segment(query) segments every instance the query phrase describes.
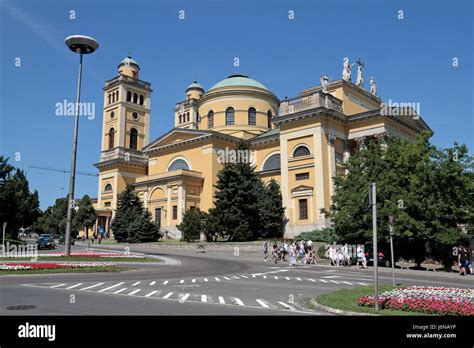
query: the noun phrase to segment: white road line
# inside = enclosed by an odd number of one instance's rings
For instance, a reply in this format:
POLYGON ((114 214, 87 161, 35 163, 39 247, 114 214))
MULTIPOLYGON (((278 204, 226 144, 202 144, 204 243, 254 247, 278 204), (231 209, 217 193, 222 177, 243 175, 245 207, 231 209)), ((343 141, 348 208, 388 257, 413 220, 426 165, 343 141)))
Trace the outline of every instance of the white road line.
POLYGON ((350 285, 354 285, 353 284, 347 281, 341 281, 339 282, 343 283, 350 285))
POLYGON ((269 305, 262 300, 260 299, 256 299, 256 302, 260 304, 262 307, 266 308, 270 308, 269 305))
POLYGON ((135 286, 141 283, 141 281, 140 281, 133 283, 132 286, 135 286))
POLYGON ((265 275, 264 274, 263 279, 267 279, 267 276, 265 275))
POLYGON ((137 289, 135 290, 134 290, 127 295, 133 295, 141 291, 141 289, 137 289))
POLYGON ((196 281, 196 279, 192 279, 192 283, 195 283, 196 281))
POLYGON ((201 295, 201 302, 207 302, 207 296, 205 295, 201 295))
POLYGON ((230 280, 230 278, 224 276, 224 277, 226 280, 230 280))
POLYGON ((299 281, 301 281, 301 278, 295 278, 299 281))
POLYGON ((159 291, 155 290, 145 295, 145 297, 150 297, 154 294, 158 292, 159 291))
POLYGON ((316 282, 314 279, 310 278, 307 279, 311 281, 313 282, 316 282))
POLYGON ((61 284, 57 284, 49 287, 51 288, 55 288, 60 287, 65 285, 67 284, 63 283, 61 284))
POLYGON ((233 276, 233 278, 237 279, 241 279, 239 277, 235 276, 233 276))
POLYGON ((274 279, 277 280, 279 279, 278 276, 274 276, 274 279))
POLYGON ((156 284, 156 281, 153 281, 149 284, 152 286, 156 284))
POLYGON ((238 298, 234 298, 234 302, 238 305, 240 306, 244 306, 244 303, 238 298))
POLYGON ((241 275, 242 278, 248 279, 248 277, 244 275, 241 275))
POLYGON ((204 282, 208 282, 208 278, 204 278, 204 282))
POLYGON ((180 280, 180 284, 183 284, 184 282, 184 280, 180 280))
POLYGON ((290 280, 290 277, 286 277, 285 276, 286 280, 290 280))
POLYGON ((220 279, 216 277, 215 278, 216 281, 220 281, 220 279))
POLYGON ((332 282, 336 284, 341 284, 337 281, 334 280, 330 280, 328 281, 332 282))
POLYGON ((72 286, 65 288, 68 289, 72 289, 77 287, 83 284, 81 283, 77 283, 79 284, 76 284, 72 286))
POLYGON ((163 286, 164 285, 168 284, 169 281, 167 280, 163 282, 163 286))
POLYGON ((328 283, 328 281, 323 279, 317 279, 320 281, 326 283, 328 283))
POLYGON ((104 292, 108 290, 121 285, 125 283, 124 282, 120 282, 120 283, 107 287, 103 289, 99 290, 99 292, 104 292))
POLYGON ((364 286, 367 286, 367 283, 359 282, 357 283, 364 286))
POLYGON ((185 300, 188 299, 191 294, 188 293, 186 294, 179 299, 180 303, 181 302, 187 301, 185 300))
POLYGON ((293 311, 297 310, 295 308, 283 302, 278 302, 279 304, 288 309, 293 311))
POLYGON ((338 278, 341 276, 337 275, 332 275, 334 276, 325 276, 321 278, 329 279, 334 278, 338 278))
POLYGON ((221 296, 219 296, 218 299, 219 299, 219 303, 221 304, 225 304, 225 301, 223 297, 221 296))
POLYGON ((163 297, 161 298, 166 299, 167 299, 172 296, 173 292, 170 292, 167 294, 163 297))
POLYGON ((91 286, 90 286, 80 289, 82 292, 82 290, 86 290, 99 286, 105 284, 103 283, 97 283, 99 284, 95 284, 91 286))
POLYGON ((122 292, 126 290, 128 288, 124 288, 120 289, 114 292, 114 294, 117 294, 122 292))

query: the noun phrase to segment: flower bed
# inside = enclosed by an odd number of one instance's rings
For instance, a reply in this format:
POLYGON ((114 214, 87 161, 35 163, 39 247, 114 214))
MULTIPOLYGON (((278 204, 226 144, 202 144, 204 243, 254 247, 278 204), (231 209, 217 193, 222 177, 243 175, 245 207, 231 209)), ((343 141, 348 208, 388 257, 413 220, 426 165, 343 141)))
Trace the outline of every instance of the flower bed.
MULTIPOLYGON (((382 293, 379 297, 379 305, 381 309, 392 309, 442 315, 457 315, 470 316, 474 315, 474 290, 470 289, 449 288, 441 287, 431 287, 414 286, 410 287, 396 289, 382 293)), ((373 296, 364 296, 358 299, 358 306, 374 307, 374 300, 373 296)))
MULTIPOLYGON (((144 255, 119 253, 94 252, 72 252, 69 257, 78 257, 101 258, 129 258, 142 259, 146 257, 144 255)), ((68 258, 62 253, 43 253, 45 254, 29 255, 32 257, 36 256, 41 257, 63 257, 68 258)), ((25 257, 25 255, 17 254, 19 255, 13 255, 7 256, 12 258, 19 257, 17 258, 25 257)))
POLYGON ((110 266, 115 266, 115 263, 97 262, 92 263, 15 263, 17 264, 8 263, 0 264, 0 270, 36 270, 49 269, 72 268, 90 268, 110 266))

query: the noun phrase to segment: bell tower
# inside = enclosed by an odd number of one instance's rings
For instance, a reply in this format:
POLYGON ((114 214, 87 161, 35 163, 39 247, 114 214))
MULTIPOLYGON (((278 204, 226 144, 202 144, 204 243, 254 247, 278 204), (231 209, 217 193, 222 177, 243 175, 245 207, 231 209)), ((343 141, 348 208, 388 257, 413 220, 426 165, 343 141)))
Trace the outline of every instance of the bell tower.
POLYGON ((150 109, 150 99, 152 91, 150 83, 139 79, 140 66, 132 57, 128 55, 118 66, 118 76, 105 82, 104 93, 104 101, 102 131, 102 141, 100 161, 95 165, 99 170, 98 199, 98 209, 115 211, 117 203, 117 197, 125 188, 127 184, 133 184, 138 176, 146 175, 148 162, 147 157, 141 150, 149 143, 150 109))

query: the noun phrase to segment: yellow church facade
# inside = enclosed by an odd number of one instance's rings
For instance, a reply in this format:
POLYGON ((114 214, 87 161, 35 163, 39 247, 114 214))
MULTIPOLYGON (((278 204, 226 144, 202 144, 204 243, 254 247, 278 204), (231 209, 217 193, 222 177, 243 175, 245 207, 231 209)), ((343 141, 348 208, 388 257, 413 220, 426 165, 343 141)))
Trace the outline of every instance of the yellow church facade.
POLYGON ((177 227, 187 210, 197 208, 206 211, 212 207, 218 171, 223 167, 221 154, 233 150, 242 138, 250 144, 251 158, 257 174, 266 182, 273 178, 280 184, 286 216, 285 237, 291 237, 301 232, 330 226, 330 222, 319 211, 329 207, 334 189, 332 177, 344 174, 342 163, 371 137, 376 137, 383 141, 387 136, 394 135, 411 138, 429 128, 420 116, 390 115, 371 86, 370 92, 347 78, 330 82, 321 76, 321 85, 302 90, 299 95, 281 100, 263 84, 245 75, 231 75, 206 90, 195 81, 185 89, 184 100, 176 103, 173 128, 152 142, 149 138, 151 115, 151 84, 140 79, 140 66, 131 57, 127 57, 118 65, 118 76, 105 82, 101 157, 95 165, 99 170, 98 194, 95 206, 98 217, 95 231, 108 231, 117 205, 117 197, 129 183, 133 186, 154 220, 165 232, 167 238, 179 239, 181 234, 177 227))

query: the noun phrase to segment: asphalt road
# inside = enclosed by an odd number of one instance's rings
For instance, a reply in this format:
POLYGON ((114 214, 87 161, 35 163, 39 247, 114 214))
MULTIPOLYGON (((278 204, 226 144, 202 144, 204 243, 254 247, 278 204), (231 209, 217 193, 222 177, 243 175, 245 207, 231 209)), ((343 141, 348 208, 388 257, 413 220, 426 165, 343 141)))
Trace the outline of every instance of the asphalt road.
MULTIPOLYGON (((260 255, 241 253, 237 256, 230 252, 209 252, 201 255, 191 251, 170 251, 162 252, 146 250, 148 254, 159 255, 179 261, 175 264, 133 265, 141 269, 117 273, 104 273, 21 275, 1 276, 0 315, 277 315, 326 315, 330 313, 310 310, 303 305, 304 299, 339 289, 372 284, 372 269, 364 270, 353 267, 332 268, 325 266, 301 265, 294 268, 282 263, 263 262, 260 255), (11 310, 6 307, 17 305, 32 305, 37 307, 27 310, 11 310)), ((430 272, 415 272, 397 271, 397 282, 406 285, 454 286, 474 289, 474 276, 459 277, 455 274, 441 275, 430 272)), ((381 268, 379 277, 380 283, 392 284, 390 270, 381 268)), ((73 246, 76 251, 83 248, 79 246, 73 246)))

